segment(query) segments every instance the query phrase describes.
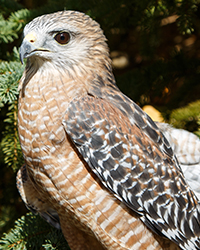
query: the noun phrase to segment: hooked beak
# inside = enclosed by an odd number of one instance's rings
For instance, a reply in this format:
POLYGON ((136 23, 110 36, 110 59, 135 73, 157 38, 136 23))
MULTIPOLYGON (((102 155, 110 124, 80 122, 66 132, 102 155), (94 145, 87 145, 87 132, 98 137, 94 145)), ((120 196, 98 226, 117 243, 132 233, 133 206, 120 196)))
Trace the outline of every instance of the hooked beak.
POLYGON ((20 60, 23 65, 23 60, 28 57, 32 54, 33 54, 33 52, 37 50, 35 46, 28 41, 24 39, 20 47, 20 51, 19 52, 20 56, 20 60))
POLYGON ((36 45, 36 40, 37 42, 36 35, 32 33, 28 33, 30 34, 26 35, 20 47, 19 53, 20 55, 20 60, 23 65, 23 63, 24 59, 36 54, 39 54, 40 51, 50 51, 44 48, 38 48, 36 45))

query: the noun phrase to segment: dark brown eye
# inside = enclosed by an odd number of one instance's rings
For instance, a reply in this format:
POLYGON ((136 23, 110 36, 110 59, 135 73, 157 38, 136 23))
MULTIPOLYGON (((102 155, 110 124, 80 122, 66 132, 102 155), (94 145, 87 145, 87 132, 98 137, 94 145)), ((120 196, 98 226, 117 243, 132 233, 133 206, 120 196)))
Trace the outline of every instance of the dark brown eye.
POLYGON ((63 33, 59 33, 53 38, 60 44, 67 44, 70 38, 70 37, 69 33, 65 32, 61 32, 63 33))

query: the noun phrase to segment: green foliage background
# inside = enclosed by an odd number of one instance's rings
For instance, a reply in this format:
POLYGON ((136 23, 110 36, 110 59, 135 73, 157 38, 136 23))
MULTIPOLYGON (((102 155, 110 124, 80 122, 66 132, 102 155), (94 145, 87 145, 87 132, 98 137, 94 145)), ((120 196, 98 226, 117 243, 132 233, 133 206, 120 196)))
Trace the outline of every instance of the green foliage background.
POLYGON ((50 227, 38 216, 28 213, 18 194, 15 184, 15 178, 16 172, 23 163, 17 132, 17 111, 18 83, 24 68, 19 61, 18 49, 20 45, 23 28, 28 21, 39 15, 65 9, 78 10, 86 13, 99 22, 104 31, 108 41, 118 86, 125 93, 141 106, 149 104, 157 108, 162 114, 166 122, 172 123, 176 127, 186 129, 195 133, 200 136, 200 86, 199 82, 200 76, 200 0, 142 0, 89 0, 85 1, 79 0, 48 0, 44 1, 34 0, 0 0, 0 132, 0 235, 2 239, 0 243, 0 249, 67 249, 67 245, 61 233, 50 227))

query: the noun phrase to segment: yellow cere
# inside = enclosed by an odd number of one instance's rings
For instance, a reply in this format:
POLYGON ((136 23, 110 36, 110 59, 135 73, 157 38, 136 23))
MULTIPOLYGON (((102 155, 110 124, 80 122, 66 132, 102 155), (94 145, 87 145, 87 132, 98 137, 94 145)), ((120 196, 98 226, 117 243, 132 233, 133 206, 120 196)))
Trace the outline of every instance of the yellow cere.
POLYGON ((25 39, 30 42, 35 42, 36 40, 36 34, 34 33, 30 33, 26 35, 24 39, 25 39))

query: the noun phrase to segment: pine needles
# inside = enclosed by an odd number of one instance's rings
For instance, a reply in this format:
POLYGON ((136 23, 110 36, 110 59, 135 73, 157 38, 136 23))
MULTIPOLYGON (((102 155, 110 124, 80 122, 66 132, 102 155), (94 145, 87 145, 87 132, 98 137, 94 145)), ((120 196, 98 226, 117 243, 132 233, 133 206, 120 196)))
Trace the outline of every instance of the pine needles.
POLYGON ((0 241, 0 249, 15 250, 43 249, 48 250, 65 250, 69 249, 70 250, 64 237, 60 231, 52 227, 42 219, 38 216, 28 212, 25 216, 23 216, 16 221, 13 229, 9 233, 4 235, 0 241))

